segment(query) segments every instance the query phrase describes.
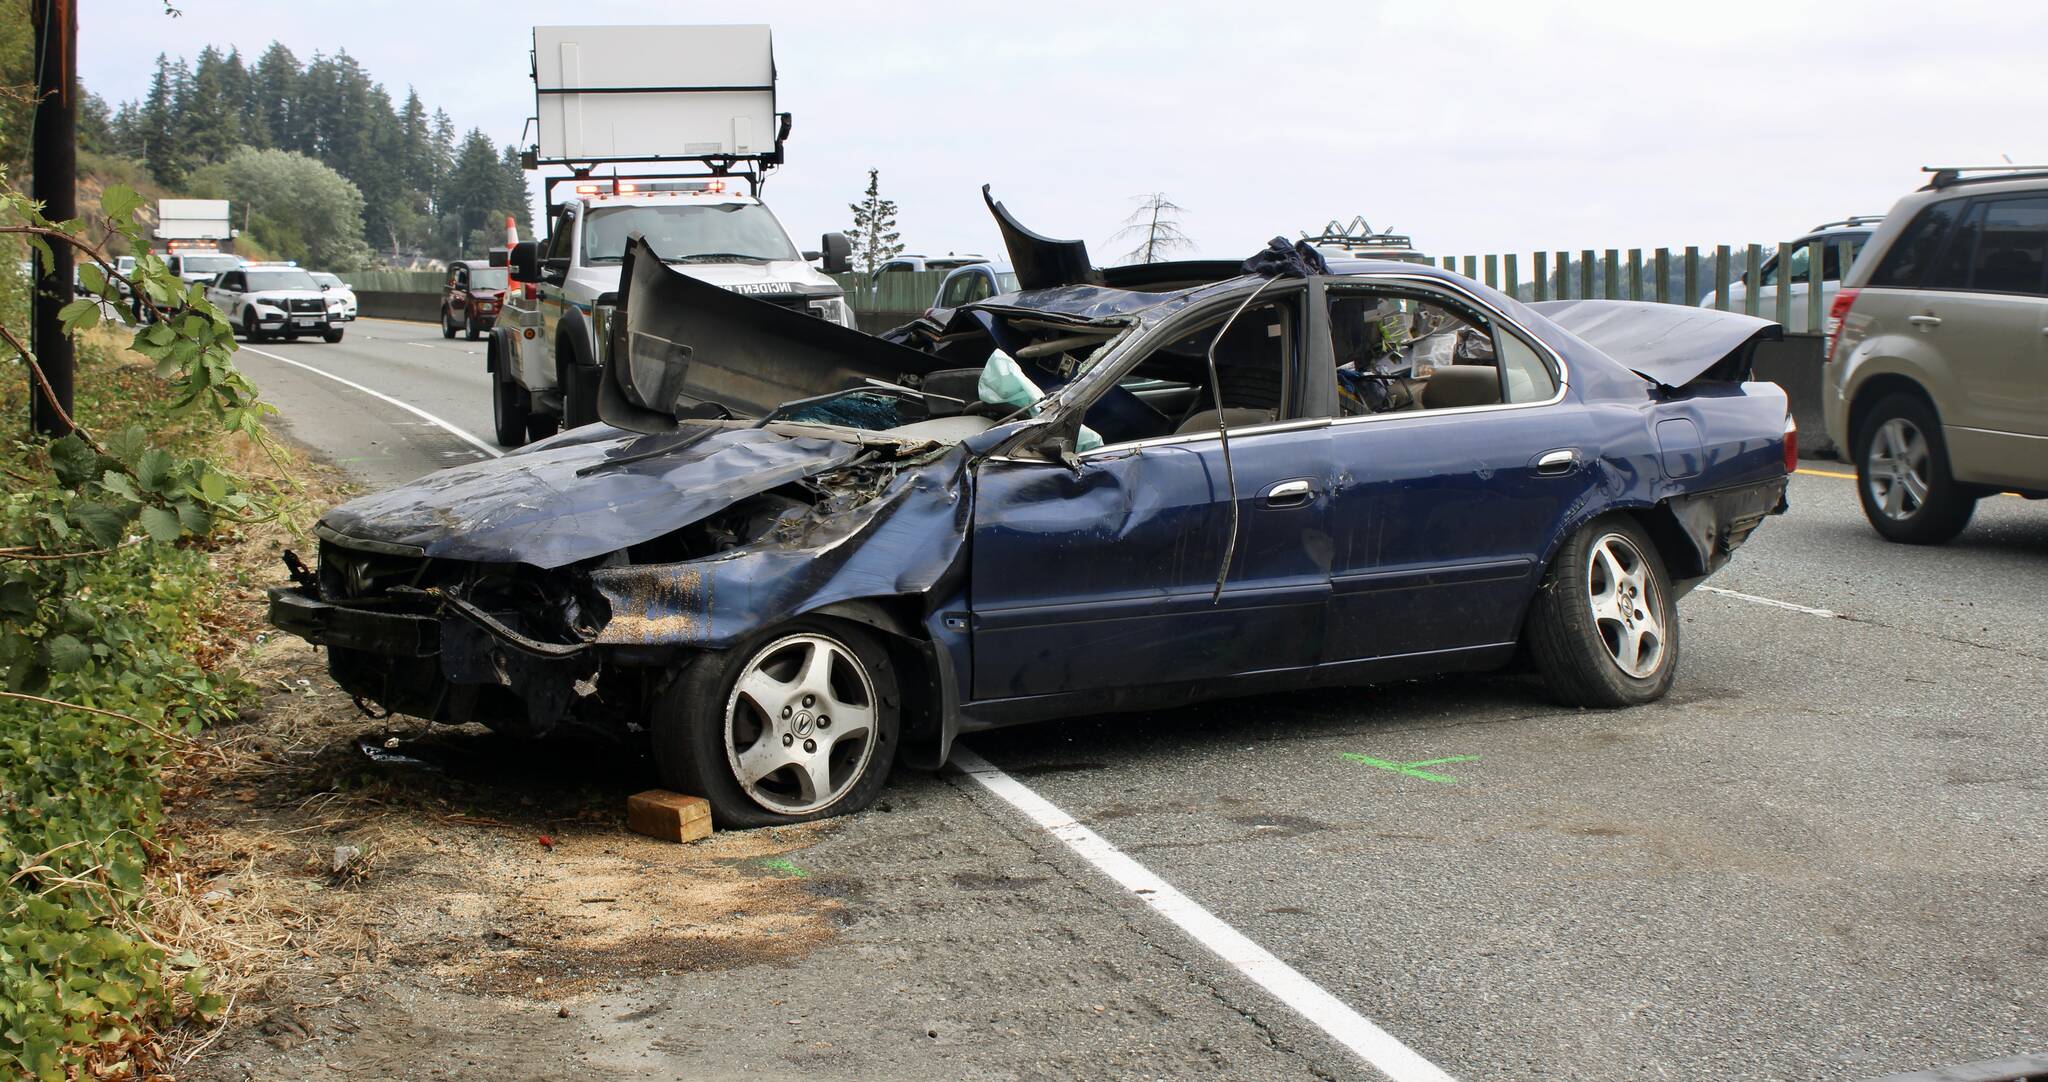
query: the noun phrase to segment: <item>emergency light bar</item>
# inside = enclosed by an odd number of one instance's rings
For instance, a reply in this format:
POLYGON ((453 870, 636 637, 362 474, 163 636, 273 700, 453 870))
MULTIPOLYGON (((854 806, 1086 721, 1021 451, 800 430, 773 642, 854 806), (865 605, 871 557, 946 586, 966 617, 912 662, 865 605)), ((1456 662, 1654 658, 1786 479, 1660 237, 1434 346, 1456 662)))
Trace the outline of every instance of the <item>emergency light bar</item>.
POLYGON ((619 179, 603 182, 585 182, 576 184, 574 190, 579 195, 650 193, 657 192, 686 192, 698 194, 723 194, 730 190, 737 191, 736 186, 728 183, 740 178, 714 177, 701 180, 652 181, 644 180, 627 181, 619 179))

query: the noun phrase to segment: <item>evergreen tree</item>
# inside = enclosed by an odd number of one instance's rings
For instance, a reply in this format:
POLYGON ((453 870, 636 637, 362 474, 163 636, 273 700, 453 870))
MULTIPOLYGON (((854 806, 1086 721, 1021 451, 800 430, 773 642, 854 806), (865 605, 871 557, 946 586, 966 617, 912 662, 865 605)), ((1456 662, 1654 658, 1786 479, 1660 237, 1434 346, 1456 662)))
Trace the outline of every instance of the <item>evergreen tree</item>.
POLYGON ((526 174, 519 149, 508 144, 501 149, 501 159, 505 176, 505 201, 514 217, 521 236, 527 238, 535 238, 526 174))
POLYGON ((159 53, 151 83, 140 110, 137 131, 141 140, 141 156, 151 175, 160 183, 171 184, 180 173, 175 154, 175 138, 176 102, 174 98, 172 69, 165 55, 159 53))
POLYGON ((196 67, 177 103, 176 135, 179 153, 190 168, 222 160, 241 142, 238 102, 230 97, 224 74, 224 56, 216 49, 210 46, 201 51, 196 67))
POLYGON ((861 202, 849 205, 854 217, 852 235, 854 268, 864 273, 870 273, 904 250, 895 222, 896 203, 879 197, 878 169, 870 168, 869 182, 861 202))
POLYGON ((294 54, 280 43, 273 43, 257 61, 251 81, 251 112, 258 118, 271 146, 303 152, 308 150, 298 125, 295 106, 302 91, 303 71, 294 54))

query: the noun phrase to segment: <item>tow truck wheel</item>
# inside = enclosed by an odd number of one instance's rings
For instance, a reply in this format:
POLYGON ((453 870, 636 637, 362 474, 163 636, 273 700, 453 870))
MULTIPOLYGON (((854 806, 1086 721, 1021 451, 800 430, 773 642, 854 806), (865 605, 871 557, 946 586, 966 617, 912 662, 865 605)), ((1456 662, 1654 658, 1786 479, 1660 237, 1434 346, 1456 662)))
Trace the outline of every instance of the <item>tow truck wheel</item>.
POLYGON ((493 371, 491 375, 493 390, 493 413, 496 442, 506 448, 516 448, 528 442, 532 420, 527 392, 513 383, 501 373, 493 371))
POLYGON ((558 382, 563 402, 560 423, 563 429, 572 429, 593 423, 598 420, 596 404, 598 381, 591 369, 572 362, 561 365, 558 371, 558 382))
POLYGON ((1668 573, 1657 549, 1634 521, 1623 515, 1608 515, 1582 528, 1560 548, 1535 599, 1526 626, 1526 638, 1541 675, 1554 697, 1567 706, 1607 708, 1646 704, 1664 696, 1674 680, 1678 657, 1679 624, 1668 573))
POLYGON ((447 310, 444 308, 441 313, 441 329, 445 339, 452 339, 455 334, 455 329, 449 318, 447 310))
POLYGON ((813 820, 862 810, 881 793, 896 754, 900 707, 897 680, 887 654, 863 629, 831 620, 799 619, 766 632, 732 650, 702 655, 657 705, 652 723, 653 749, 662 784, 676 791, 702 795, 711 803, 713 822, 721 827, 756 827, 813 820))

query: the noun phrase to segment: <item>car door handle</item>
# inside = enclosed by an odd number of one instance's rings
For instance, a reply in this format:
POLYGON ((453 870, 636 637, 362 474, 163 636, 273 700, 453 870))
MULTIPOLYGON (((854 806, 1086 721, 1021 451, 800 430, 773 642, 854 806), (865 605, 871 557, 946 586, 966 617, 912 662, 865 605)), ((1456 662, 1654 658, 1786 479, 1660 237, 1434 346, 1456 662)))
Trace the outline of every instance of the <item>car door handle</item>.
POLYGON ((1930 314, 1908 316, 1908 322, 1920 327, 1938 327, 1942 322, 1941 317, 1930 314))
POLYGON ((1267 488, 1261 496, 1261 504, 1267 508, 1283 509, 1304 506, 1313 500, 1316 491, 1313 483, 1305 479, 1293 479, 1275 483, 1267 488))
POLYGON ((1535 459, 1534 466, 1537 474, 1543 476, 1560 476, 1571 472, 1578 465, 1578 451, 1567 448, 1553 450, 1542 454, 1535 459))

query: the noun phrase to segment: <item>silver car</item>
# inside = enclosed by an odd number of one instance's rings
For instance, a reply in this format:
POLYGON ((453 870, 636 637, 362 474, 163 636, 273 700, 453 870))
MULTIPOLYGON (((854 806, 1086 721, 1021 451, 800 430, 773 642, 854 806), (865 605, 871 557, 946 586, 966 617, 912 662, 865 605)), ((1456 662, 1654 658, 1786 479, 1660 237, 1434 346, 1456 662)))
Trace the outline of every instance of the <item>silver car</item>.
POLYGON ((2034 498, 2048 496, 2048 167, 1986 170, 1940 169, 1927 186, 1901 199, 1859 255, 1829 309, 1823 405, 1827 434, 1852 457, 1865 513, 1881 536, 1904 543, 1939 544, 1963 531, 1979 498, 2006 489, 2034 498))

